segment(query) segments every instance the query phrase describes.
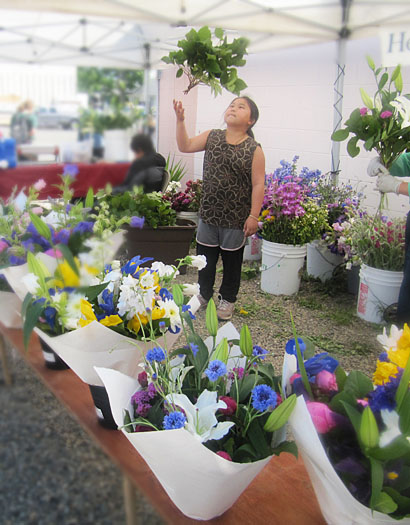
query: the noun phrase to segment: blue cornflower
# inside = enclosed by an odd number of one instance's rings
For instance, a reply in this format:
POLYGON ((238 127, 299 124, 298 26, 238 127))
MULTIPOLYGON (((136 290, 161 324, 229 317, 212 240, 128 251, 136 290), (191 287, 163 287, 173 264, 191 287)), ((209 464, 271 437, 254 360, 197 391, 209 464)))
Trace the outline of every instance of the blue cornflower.
POLYGON ((257 411, 263 412, 269 409, 269 408, 274 409, 277 403, 277 394, 272 388, 267 385, 256 385, 252 391, 252 405, 257 411))
POLYGON ((10 265, 15 266, 25 264, 26 261, 24 257, 14 256, 16 255, 10 255, 9 257, 9 261, 10 265))
POLYGON ((35 250, 35 246, 32 239, 27 239, 29 240, 23 240, 21 243, 24 248, 27 252, 34 252, 35 250))
POLYGON ((196 320, 196 319, 195 315, 191 312, 191 306, 189 305, 182 305, 182 312, 188 312, 191 318, 191 319, 196 320))
POLYGON ((132 216, 130 220, 130 226, 134 228, 137 228, 142 229, 144 225, 145 219, 145 217, 132 216))
POLYGON ((80 221, 73 229, 73 233, 85 234, 86 233, 91 233, 93 232, 94 222, 90 221, 80 221))
POLYGON ((67 175, 74 179, 78 173, 79 171, 79 169, 77 165, 73 164, 65 164, 64 167, 63 175, 67 175))
POLYGON ((339 364, 337 360, 330 356, 327 352, 323 352, 314 356, 306 361, 305 362, 305 367, 309 380, 313 379, 321 370, 326 370, 332 374, 336 369, 339 364))
POLYGON ((268 354, 268 350, 265 349, 257 345, 254 345, 252 355, 261 359, 262 361, 263 359, 264 361, 266 354, 268 354))
POLYGON ((378 412, 382 409, 386 409, 390 411, 394 410, 396 406, 396 392, 402 376, 402 370, 396 376, 391 378, 389 382, 383 385, 378 385, 373 391, 368 394, 369 402, 370 407, 374 413, 378 412))
POLYGON ((389 360, 387 352, 386 353, 385 351, 381 353, 378 358, 380 360, 378 361, 384 362, 388 362, 389 360))
POLYGON ((210 380, 214 382, 215 381, 220 377, 226 374, 227 372, 227 368, 224 362, 223 362, 219 360, 214 360, 210 362, 209 361, 208 367, 205 371, 205 373, 210 380))
POLYGON ((166 353, 165 350, 160 347, 154 347, 148 351, 146 355, 146 359, 149 363, 153 364, 153 361, 160 362, 164 361, 166 357, 166 353))
POLYGON ((199 346, 193 343, 190 343, 189 346, 192 352, 194 357, 195 357, 199 350, 199 346))
MULTIPOLYGON (((286 344, 285 350, 287 354, 293 355, 297 355, 296 343, 294 338, 290 339, 286 344)), ((303 357, 304 352, 306 349, 306 345, 302 339, 298 337, 299 338, 297 338, 302 355, 303 357)))
POLYGON ((182 428, 184 427, 187 420, 185 415, 181 412, 172 412, 164 417, 163 424, 164 429, 166 430, 170 430, 182 428))
POLYGON ((67 245, 71 235, 70 229, 64 228, 58 232, 53 234, 53 240, 54 244, 59 244, 59 243, 67 245))

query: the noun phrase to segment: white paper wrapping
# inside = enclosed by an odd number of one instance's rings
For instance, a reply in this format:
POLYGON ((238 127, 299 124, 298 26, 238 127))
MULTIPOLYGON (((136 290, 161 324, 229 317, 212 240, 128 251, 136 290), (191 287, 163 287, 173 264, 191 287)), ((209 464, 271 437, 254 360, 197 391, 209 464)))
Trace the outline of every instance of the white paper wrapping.
MULTIPOLYGON (((184 429, 135 433, 129 433, 121 429, 124 434, 147 463, 175 505, 188 517, 200 520, 207 520, 220 515, 230 508, 236 500, 254 478, 270 460, 271 457, 249 464, 234 463, 221 458, 201 444, 194 436, 184 429)), ((131 410, 131 397, 140 386, 137 381, 117 371, 99 367, 97 370, 107 390, 114 419, 120 428, 123 424, 123 409, 131 410)))
POLYGON ((21 308, 22 304, 16 294, 12 292, 0 291, 0 322, 8 328, 18 329, 22 329, 21 308))
MULTIPOLYGON (((380 525, 398 523, 405 525, 410 525, 410 519, 404 519, 400 521, 395 520, 384 514, 377 512, 373 512, 355 499, 350 493, 332 466, 325 452, 306 405, 304 398, 300 396, 297 400, 296 406, 289 420, 289 424, 299 451, 309 475, 324 518, 329 525, 380 525)), ((283 373, 283 377, 288 379, 296 370, 296 358, 292 355, 285 354, 283 373)))
MULTIPOLYGON (((143 355, 149 349, 157 345, 164 346, 163 337, 148 343, 140 341, 121 335, 95 321, 86 326, 56 337, 51 337, 41 330, 35 327, 36 332, 67 364, 84 382, 92 385, 103 386, 101 379, 95 371, 94 366, 115 369, 134 378, 143 370, 138 365, 143 362, 143 355)), ((182 332, 175 334, 168 332, 165 335, 167 348, 171 348, 182 332)), ((190 299, 191 310, 194 314, 199 306, 198 298, 194 297, 190 299)))

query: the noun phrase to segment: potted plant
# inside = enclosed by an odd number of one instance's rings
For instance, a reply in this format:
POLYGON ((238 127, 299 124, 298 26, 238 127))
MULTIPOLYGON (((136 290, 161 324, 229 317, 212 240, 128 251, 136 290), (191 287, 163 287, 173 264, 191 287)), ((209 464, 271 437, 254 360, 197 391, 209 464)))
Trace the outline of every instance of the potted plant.
POLYGON ((198 224, 198 214, 200 206, 202 187, 202 180, 199 179, 195 180, 187 180, 185 190, 180 190, 181 185, 178 182, 170 183, 166 192, 163 196, 164 200, 170 201, 172 209, 176 211, 178 219, 188 219, 198 224))
POLYGON ((185 344, 174 350, 159 344, 145 355, 142 372, 135 380, 114 370, 97 369, 107 389, 114 418, 124 434, 146 461, 177 507, 186 515, 194 519, 207 520, 220 515, 228 509, 257 474, 270 460, 273 454, 295 451, 291 443, 286 442, 283 428, 293 408, 295 397, 290 397, 283 404, 278 390, 278 379, 271 364, 264 362, 270 352, 253 344, 248 327, 244 326, 239 334, 230 322, 219 330, 215 306, 211 298, 206 311, 206 323, 210 336, 205 341, 196 333, 192 319, 181 311, 184 305, 181 294, 175 286, 174 297, 187 324, 184 332, 186 339, 185 344))
POLYGON ((308 349, 307 341, 293 339, 287 344, 283 372, 283 387, 285 393, 297 393, 298 397, 295 409, 289 419, 290 428, 309 474, 325 520, 334 525, 350 523, 376 524, 410 523, 408 471, 410 467, 410 427, 408 421, 410 397, 409 385, 410 373, 410 330, 406 324, 403 331, 392 326, 389 336, 385 330, 377 338, 383 347, 372 378, 354 369, 347 375, 336 359, 324 352, 307 359, 304 355, 308 349))
MULTIPOLYGON (((150 256, 167 264, 177 264, 177 260, 183 258, 188 254, 191 241, 196 227, 195 223, 185 220, 177 220, 176 213, 171 207, 171 203, 163 198, 161 192, 144 193, 142 188, 135 187, 132 191, 128 191, 117 195, 112 195, 109 185, 105 190, 101 190, 97 195, 97 204, 95 216, 98 228, 113 229, 124 223, 126 232, 125 239, 125 249, 129 258, 138 253, 143 257, 150 256)), ((187 268, 183 267, 180 272, 185 273, 187 268)))
POLYGON ((261 289, 269 293, 290 295, 297 292, 300 284, 300 272, 303 266, 306 253, 306 243, 318 238, 327 229, 328 211, 326 207, 317 203, 314 199, 308 196, 307 188, 297 182, 289 181, 283 182, 271 177, 266 187, 259 224, 262 243, 261 289))

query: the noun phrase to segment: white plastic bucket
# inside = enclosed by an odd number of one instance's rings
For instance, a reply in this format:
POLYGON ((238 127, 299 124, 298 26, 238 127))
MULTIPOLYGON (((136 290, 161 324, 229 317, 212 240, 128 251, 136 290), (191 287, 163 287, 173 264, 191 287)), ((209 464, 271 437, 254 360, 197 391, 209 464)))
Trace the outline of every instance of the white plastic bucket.
POLYGON ((401 284, 403 277, 403 272, 390 271, 373 268, 366 265, 362 264, 359 275, 360 277, 359 291, 357 305, 357 315, 364 320, 374 323, 381 323, 383 320, 383 314, 386 308, 391 305, 397 303, 401 284))
POLYGON ((189 220, 193 222, 197 225, 198 225, 199 217, 198 212, 186 211, 180 211, 182 212, 177 212, 177 218, 183 219, 185 220, 189 220))
POLYGON ((300 272, 304 264, 304 260, 306 255, 306 245, 290 245, 270 242, 263 239, 262 244, 261 283, 261 289, 268 293, 276 295, 290 295, 298 292, 300 284, 300 272))
POLYGON ((245 244, 243 260, 248 261, 256 261, 261 259, 262 255, 261 253, 262 239, 261 239, 255 235, 247 238, 246 244, 245 244))
POLYGON ((343 263, 343 256, 333 253, 325 246, 319 245, 320 240, 315 240, 307 245, 307 274, 312 277, 317 278, 324 282, 332 277, 334 269, 338 266, 343 263))

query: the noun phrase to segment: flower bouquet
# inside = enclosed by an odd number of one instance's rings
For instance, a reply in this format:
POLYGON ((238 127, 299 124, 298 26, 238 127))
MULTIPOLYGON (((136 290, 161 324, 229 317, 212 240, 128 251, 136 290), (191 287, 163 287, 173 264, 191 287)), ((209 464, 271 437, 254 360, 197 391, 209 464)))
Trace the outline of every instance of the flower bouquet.
POLYGON ((163 196, 163 199, 171 202, 171 207, 177 212, 199 212, 202 188, 202 180, 198 179, 196 180, 188 180, 186 183, 186 187, 184 191, 180 190, 181 185, 177 182, 170 183, 166 192, 163 196))
POLYGON ((319 238, 327 228, 328 218, 328 211, 326 206, 318 204, 313 198, 308 196, 308 189, 298 182, 272 179, 265 189, 265 194, 259 221, 260 234, 262 238, 262 264, 261 289, 269 293, 289 295, 298 291, 300 283, 300 271, 303 266, 306 253, 306 243, 319 238))
MULTIPOLYGON (((29 252, 28 257, 29 274, 22 277, 23 284, 27 286, 28 292, 23 303, 24 341, 27 347, 32 329, 40 336, 45 354, 46 364, 49 368, 62 368, 59 358, 65 363, 85 382, 90 385, 92 394, 100 398, 103 394, 103 384, 94 369, 95 365, 109 367, 126 373, 132 376, 136 375, 138 363, 144 352, 156 344, 155 339, 160 336, 160 341, 167 340, 167 344, 172 344, 177 339, 181 326, 181 319, 171 293, 163 286, 171 281, 178 272, 176 267, 167 267, 161 263, 155 262, 148 268, 139 267, 148 260, 136 257, 123 266, 116 260, 109 266, 99 265, 98 251, 78 255, 78 259, 72 258, 54 261, 54 268, 47 260, 48 266, 29 252)), ((103 412, 96 411, 102 421, 114 426, 108 407, 104 408, 95 405, 103 412)), ((197 299, 192 297, 190 304, 184 306, 184 311, 190 311, 191 316, 199 306, 197 299)), ((191 258, 180 263, 192 263, 191 258)))
MULTIPOLYGON (((271 364, 265 362, 268 352, 258 346, 253 346, 248 328, 244 326, 239 335, 230 322, 218 330, 216 309, 212 299, 207 307, 206 322, 210 337, 204 341, 196 333, 191 318, 181 311, 181 315, 186 323, 186 345, 173 350, 160 344, 145 354, 141 372, 135 380, 116 371, 105 369, 97 369, 106 386, 114 418, 121 430, 148 464, 176 506, 186 515, 195 519, 211 519, 227 510, 256 475, 271 459, 272 454, 287 451, 294 452, 293 445, 284 441, 283 428, 297 398, 291 396, 283 404, 278 390, 279 385, 271 364)), ((180 309, 183 305, 181 294, 177 291, 174 296, 180 309)))
POLYGON ((378 359, 373 381, 360 371, 352 371, 347 375, 335 359, 326 353, 318 354, 303 362, 303 354, 307 345, 299 338, 297 345, 293 339, 287 344, 283 372, 284 391, 298 393, 296 408, 289 419, 290 427, 309 474, 324 517, 330 525, 343 525, 347 523, 368 524, 385 524, 397 522, 410 524, 410 494, 409 490, 410 446, 410 393, 409 389, 410 371, 410 331, 406 324, 404 331, 392 327, 390 335, 377 336, 385 348, 378 359))
POLYGON ((348 154, 353 158, 360 153, 359 141, 363 143, 364 149, 368 151, 375 150, 384 166, 389 169, 394 162, 408 147, 410 140, 410 94, 402 95, 403 83, 400 64, 395 68, 390 76, 387 68, 376 68, 372 59, 367 57, 368 65, 373 72, 377 88, 372 99, 361 87, 361 96, 365 106, 361 108, 356 108, 345 123, 345 128, 335 131, 332 135, 332 141, 343 141, 352 135, 347 144, 348 154))

